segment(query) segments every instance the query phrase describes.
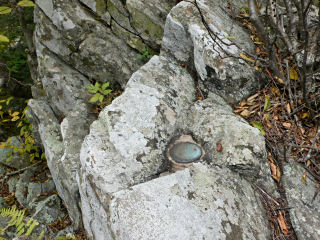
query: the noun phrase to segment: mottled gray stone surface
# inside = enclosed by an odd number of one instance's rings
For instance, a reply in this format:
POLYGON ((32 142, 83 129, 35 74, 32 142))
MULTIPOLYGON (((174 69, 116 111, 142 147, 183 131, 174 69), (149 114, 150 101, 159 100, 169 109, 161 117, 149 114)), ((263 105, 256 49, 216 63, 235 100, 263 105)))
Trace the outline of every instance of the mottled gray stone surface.
POLYGON ((199 0, 196 5, 190 2, 182 1, 170 11, 166 21, 164 37, 162 43, 161 55, 166 56, 170 56, 196 70, 200 79, 202 92, 213 92, 220 95, 229 103, 233 104, 247 97, 257 89, 261 77, 259 73, 239 57, 241 52, 254 53, 255 47, 248 34, 238 25, 230 19, 220 1, 199 0))
POLYGON ((290 160, 284 167, 284 171, 282 179, 285 187, 289 207, 291 207, 290 211, 290 215, 293 226, 297 235, 298 239, 309 240, 315 240, 320 239, 320 214, 319 210, 320 202, 320 198, 319 194, 312 202, 314 195, 317 190, 315 186, 316 183, 312 180, 312 176, 306 177, 305 183, 301 180, 303 175, 306 171, 300 164, 295 162, 296 161, 292 159, 288 159, 290 160))
MULTIPOLYGON (((37 121, 35 125, 41 137, 41 139, 45 152, 48 165, 57 189, 60 196, 63 200, 68 209, 71 218, 76 228, 81 224, 81 213, 78 206, 79 197, 78 188, 76 181, 76 176, 79 165, 79 161, 77 155, 77 151, 73 149, 74 145, 70 144, 70 138, 74 137, 74 143, 78 145, 78 152, 79 154, 81 137, 87 134, 86 129, 88 123, 83 124, 80 119, 87 116, 82 112, 78 113, 79 118, 72 116, 72 113, 70 112, 73 124, 76 124, 76 128, 67 137, 61 133, 60 124, 49 105, 46 102, 32 99, 28 103, 31 118, 37 121), (74 151, 72 157, 68 156, 70 151, 74 151)), ((69 131, 70 129, 66 120, 65 119, 64 129, 64 133, 69 131)), ((81 103, 77 103, 77 107, 81 108, 81 103)))
MULTIPOLYGON (((262 162, 266 160, 264 140, 260 132, 235 115, 223 99, 213 94, 204 101, 195 101, 194 82, 185 69, 162 57, 154 57, 131 77, 123 94, 101 112, 98 120, 91 125, 89 135, 85 138, 81 150, 81 169, 79 181, 84 225, 90 237, 97 239, 159 239, 184 239, 185 235, 196 236, 197 240, 219 232, 216 239, 227 239, 228 234, 234 234, 241 239, 253 239, 257 232, 261 233, 260 239, 267 235, 267 231, 259 232, 250 222, 259 211, 259 217, 263 217, 263 211, 250 201, 245 209, 241 207, 233 210, 253 215, 243 220, 241 214, 235 217, 239 220, 229 219, 230 224, 235 224, 235 228, 221 221, 212 229, 209 222, 214 220, 213 215, 206 215, 202 210, 214 208, 208 199, 197 203, 202 209, 190 210, 187 206, 193 208, 191 203, 179 208, 181 219, 174 214, 174 207, 178 207, 178 202, 171 206, 165 202, 172 198, 168 191, 160 195, 159 189, 171 184, 171 178, 162 178, 146 183, 151 198, 143 196, 139 199, 139 184, 158 177, 160 173, 168 171, 169 165, 166 156, 166 149, 173 140, 182 134, 191 134, 194 140, 205 148, 206 154, 202 162, 200 175, 208 173, 207 177, 203 179, 205 185, 216 181, 210 167, 216 166, 230 174, 217 187, 216 191, 229 197, 228 191, 224 187, 226 182, 240 181, 241 185, 233 191, 233 198, 240 200, 244 196, 242 188, 251 189, 249 181, 254 182, 263 175, 261 170, 262 162), (190 223, 182 220, 186 216, 197 219, 198 224, 203 225, 198 231, 196 227, 190 229, 190 223), (220 140, 224 151, 216 151, 216 145, 220 140), (124 206, 117 205, 116 196, 125 201, 124 206), (238 171, 244 178, 231 173, 227 168, 238 171), (178 226, 190 230, 184 233, 176 230, 178 226), (121 207, 136 208, 137 213, 121 207), (149 200, 153 208, 146 206, 149 200), (242 219, 243 225, 236 223, 242 219), (169 220, 164 219, 167 213, 169 220), (132 228, 131 223, 137 223, 132 228)), ((189 186, 192 192, 192 180, 184 181, 183 177, 180 184, 189 186)), ((204 194, 207 190, 203 185, 199 186, 199 195, 204 194)), ((266 229, 266 225, 259 225, 259 229, 266 229)), ((229 206, 219 206, 227 211, 229 206)))
MULTIPOLYGON (((269 174, 264 139, 259 131, 234 114, 228 103, 235 103, 249 96, 258 86, 259 74, 242 60, 237 58, 241 52, 254 53, 254 46, 248 34, 229 18, 224 11, 228 1, 197 0, 199 9, 192 3, 183 1, 173 8, 175 1, 104 0, 37 0, 35 11, 35 38, 39 68, 39 77, 33 90, 35 99, 29 101, 29 114, 44 148, 53 179, 76 228, 84 226, 89 238, 98 240, 131 239, 143 240, 174 239, 268 239, 269 232, 264 211, 251 187, 251 183, 262 184, 273 195, 275 188, 269 174), (204 149, 205 155, 200 161, 181 171, 173 172, 166 154, 169 146, 182 135, 188 135, 204 149), (118 83, 124 90, 123 94, 101 111, 96 121, 91 113, 92 105, 87 104, 89 96, 85 86, 91 81, 118 83), (158 50, 162 42, 161 57, 155 56, 145 65, 136 56, 146 48, 151 52, 158 50), (221 41, 212 39, 200 16, 199 8, 208 27, 221 41), (209 97, 198 102, 196 94, 200 90, 209 97)), ((299 236, 305 236, 309 239, 317 239, 317 229, 318 215, 313 216, 314 207, 308 203, 313 187, 297 192, 288 191, 289 204, 298 206, 291 214, 299 236)), ((300 170, 286 166, 285 185, 292 189, 301 187, 294 178, 300 170)), ((30 184, 29 201, 38 192, 36 184, 30 184)), ((242 7, 246 1, 241 0, 232 2, 234 7, 242 7)), ((47 206, 58 202, 53 197, 43 202, 47 206)), ((22 193, 17 197, 25 205, 22 193)), ((21 183, 20 188, 28 186, 21 183)))
POLYGON ((110 217, 111 227, 116 236, 116 239, 123 240, 129 239, 133 240, 150 239, 166 240, 170 239, 181 240, 185 239, 200 240, 206 239, 215 240, 238 239, 268 239, 269 233, 266 220, 263 215, 262 207, 258 205, 252 188, 244 179, 229 170, 218 167, 209 167, 201 163, 197 163, 188 169, 138 185, 126 190, 120 191, 112 195, 110 203, 110 217))
POLYGON ((23 143, 20 141, 19 136, 14 136, 9 138, 12 140, 7 139, 6 143, 5 141, 7 147, 0 148, 0 163, 6 166, 16 169, 20 169, 25 167, 31 164, 29 159, 26 156, 22 157, 19 151, 14 152, 13 150, 14 148, 18 149, 23 147, 23 143), (10 155, 11 156, 12 156, 11 160, 9 160, 10 155))
MULTIPOLYGON (((129 47, 124 41, 120 39, 113 33, 109 27, 98 21, 76 1, 46 0, 43 4, 42 1, 36 1, 37 7, 35 11, 35 20, 36 24, 35 35, 35 41, 42 45, 56 55, 68 65, 81 73, 86 77, 93 78, 101 82, 105 82, 110 81, 114 83, 118 83, 124 87, 131 74, 141 66, 142 62, 137 59, 137 52, 129 47)), ((41 48, 36 46, 38 56, 41 48)))

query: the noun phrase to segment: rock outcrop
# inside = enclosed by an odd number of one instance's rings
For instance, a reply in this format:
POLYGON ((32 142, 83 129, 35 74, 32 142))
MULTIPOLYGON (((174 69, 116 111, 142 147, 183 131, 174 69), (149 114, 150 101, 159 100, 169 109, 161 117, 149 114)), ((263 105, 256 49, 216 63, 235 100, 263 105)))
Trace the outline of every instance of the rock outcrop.
MULTIPOLYGON (((258 130, 233 113, 229 104, 237 103, 254 92, 262 82, 261 74, 239 57, 241 53, 249 55, 254 52, 254 45, 249 36, 241 27, 231 20, 225 11, 226 1, 199 0, 194 2, 184 1, 175 6, 175 1, 117 0, 79 0, 37 0, 35 11, 35 40, 37 51, 39 76, 33 89, 34 99, 29 101, 29 114, 44 148, 54 182, 76 228, 84 227, 90 239, 110 240, 115 239, 267 239, 269 235, 268 225, 263 208, 250 185, 257 182, 274 191, 274 184, 269 176, 264 138, 258 130), (97 120, 88 101, 90 97, 85 87, 90 81, 109 82, 124 89, 123 94, 102 110, 97 120), (203 150, 201 157, 195 162, 176 170, 167 156, 168 149, 176 140, 186 135, 203 150), (160 51, 160 56, 154 56, 145 65, 146 59, 137 59, 138 54, 154 54, 160 51), (197 94, 202 94, 206 99, 198 100, 197 94)), ((234 3, 237 8, 246 3, 239 0, 234 3)))

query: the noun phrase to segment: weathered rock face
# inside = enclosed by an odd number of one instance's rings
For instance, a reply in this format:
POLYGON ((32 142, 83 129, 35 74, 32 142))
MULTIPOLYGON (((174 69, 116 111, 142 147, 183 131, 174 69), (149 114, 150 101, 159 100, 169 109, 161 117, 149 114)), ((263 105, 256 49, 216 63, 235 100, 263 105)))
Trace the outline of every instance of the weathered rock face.
MULTIPOLYGON (((37 50, 39 78, 33 92, 35 99, 29 101, 29 112, 45 150, 50 170, 58 191, 68 209, 75 227, 83 226, 91 239, 109 240, 114 239, 268 239, 269 233, 264 211, 250 185, 255 182, 264 185, 271 193, 275 186, 269 177, 264 138, 259 131, 234 114, 228 103, 236 103, 251 94, 258 87, 257 72, 239 58, 240 53, 254 53, 254 47, 247 33, 232 21, 223 10, 228 1, 197 0, 197 4, 182 1, 170 11, 176 1, 118 0, 77 0, 38 0, 35 12, 36 27, 35 40, 37 50), (110 82, 120 84, 124 89, 123 94, 102 110, 97 120, 90 112, 92 107, 88 102, 89 96, 85 86, 91 78, 99 82, 110 82), (167 156, 168 148, 185 135, 201 149, 201 157, 197 162, 177 167, 167 156), (146 51, 153 53, 161 49, 161 56, 155 56, 146 64, 137 58, 137 54, 146 51), (197 102, 196 93, 202 91, 208 98, 197 102)), ((302 212, 292 212, 295 225, 305 216, 314 230, 319 217, 307 217, 302 212)), ((318 232, 302 227, 298 233, 316 240, 318 232)), ((297 200, 292 193, 287 199, 294 204, 297 200)), ((239 8, 245 1, 232 3, 239 8)), ((285 184, 291 186, 294 180, 289 179, 285 184)), ((37 192, 31 191, 29 199, 37 192)), ((305 211, 311 214, 311 207, 305 211)))
POLYGON ((137 54, 145 48, 151 51, 159 49, 161 42, 166 15, 173 6, 173 2, 169 1, 157 4, 156 11, 151 11, 152 4, 147 1, 128 1, 126 9, 121 1, 108 1, 107 5, 102 1, 79 1, 42 0, 36 1, 35 14, 36 27, 34 37, 37 53, 39 76, 33 89, 33 96, 37 99, 29 101, 29 116, 32 120, 37 131, 35 137, 41 141, 46 153, 48 164, 60 195, 68 208, 69 213, 76 227, 81 226, 81 212, 79 208, 79 200, 78 186, 76 180, 80 165, 79 156, 81 144, 88 130, 94 116, 89 114, 91 106, 87 103, 90 96, 84 85, 90 84, 89 79, 93 79, 99 82, 110 82, 125 86, 130 76, 142 65, 143 61, 137 59, 137 54))
POLYGON ((254 53, 255 46, 248 35, 242 28, 232 21, 225 11, 222 6, 226 5, 228 1, 212 1, 202 0, 195 3, 183 1, 173 8, 167 18, 161 53, 164 56, 171 56, 180 62, 188 65, 197 72, 199 79, 202 84, 201 89, 204 93, 212 92, 221 96, 229 103, 233 104, 248 96, 257 89, 261 77, 258 73, 239 57, 241 53, 254 53))
POLYGON ((320 220, 320 215, 319 210, 320 200, 319 196, 314 198, 317 189, 312 179, 307 178, 304 184, 301 179, 306 170, 303 167, 297 163, 292 159, 290 159, 289 163, 284 166, 284 173, 283 180, 289 206, 293 208, 290 211, 291 220, 294 228, 297 235, 298 239, 313 240, 319 239, 320 235, 320 230, 319 226, 320 220))
POLYGON ((130 239, 134 240, 143 239, 215 239, 219 240, 228 239, 268 239, 267 223, 262 215, 250 185, 238 175, 225 168, 211 167, 197 162, 191 168, 135 186, 130 189, 120 191, 112 195, 110 203, 110 217, 111 227, 118 240, 130 239))
POLYGON ((18 151, 14 152, 13 152, 13 148, 15 148, 17 149, 23 147, 23 146, 18 136, 14 136, 9 139, 5 142, 6 146, 12 146, 12 148, 0 148, 0 164, 16 169, 20 169, 24 167, 26 167, 31 164, 29 159, 25 156, 26 157, 22 157, 20 153, 18 151))
POLYGON ((146 43, 149 50, 154 50, 156 51, 160 49, 161 42, 163 34, 166 17, 170 10, 175 4, 175 2, 170 0, 159 0, 155 1, 139 0, 141 1, 133 0, 123 1, 117 0, 101 1, 80 0, 96 13, 110 26, 112 30, 118 37, 122 39, 131 47, 141 52, 146 43))
POLYGON ((86 114, 87 110, 87 105, 80 102, 77 102, 73 110, 69 112, 60 125, 49 105, 44 101, 35 100, 31 99, 28 104, 29 108, 29 118, 37 120, 38 131, 40 135, 47 159, 48 165, 60 196, 68 207, 69 214, 76 228, 81 226, 81 212, 79 208, 79 196, 78 187, 76 179, 79 169, 79 156, 80 146, 83 139, 88 132, 88 127, 90 123, 90 117, 86 114))
MULTIPOLYGON (((109 27, 96 20, 76 1, 48 1, 37 1, 38 7, 35 12, 35 20, 37 23, 35 33, 36 41, 55 54, 68 65, 74 68, 85 76, 101 82, 105 82, 110 81, 114 83, 118 83, 124 87, 131 74, 141 66, 142 62, 136 58, 137 52, 129 47, 125 42, 120 39, 111 31, 109 27)), ((36 49, 41 49, 38 45, 36 49)))
MULTIPOLYGON (((246 200, 248 209, 240 207, 236 210, 240 214, 232 218, 217 215, 218 206, 227 212, 236 205, 243 206, 241 202, 229 204, 219 206, 218 202, 212 203, 209 196, 226 195, 233 183, 239 181, 239 186, 233 188, 231 195, 240 201, 244 196, 253 196, 253 191, 245 179, 236 174, 226 175, 224 180, 210 177, 220 175, 219 171, 232 173, 227 168, 235 169, 253 181, 259 177, 260 163, 265 157, 264 140, 260 132, 232 113, 232 109, 219 97, 214 95, 202 102, 194 102, 194 82, 185 69, 162 57, 154 57, 132 76, 127 85, 125 92, 101 112, 98 120, 91 125, 90 133, 83 142, 80 156, 81 162, 80 187, 84 225, 90 236, 99 239, 183 239, 184 235, 195 234, 197 240, 217 232, 217 239, 227 239, 227 236, 237 236, 241 239, 255 239, 256 232, 261 234, 258 239, 264 239, 269 231, 261 231, 248 222, 243 221, 240 216, 245 213, 263 216, 263 210, 252 200, 246 200), (170 169, 165 153, 171 141, 182 134, 191 134, 195 141, 202 145, 206 153, 202 164, 190 168, 191 173, 185 171, 179 180, 178 173, 143 183, 170 169), (183 220, 186 216, 197 221, 199 228, 195 226, 188 232, 177 233, 174 229, 188 229, 191 223, 183 220), (208 198, 201 199, 211 184, 217 187, 207 193, 208 198), (225 147, 222 152, 216 150, 217 141, 225 147), (187 198, 189 192, 194 192, 194 201, 187 198), (210 221, 217 222, 215 229, 210 228, 210 221), (178 193, 173 193, 171 188, 177 188, 178 193), (143 213, 143 217, 137 220, 137 216, 143 213), (168 203, 169 199, 175 199, 173 203, 168 203), (204 208, 209 212, 201 214, 204 208), (178 200, 185 204, 179 206, 178 200), (149 206, 144 209, 147 200, 149 206), (212 165, 220 167, 211 169, 212 165), (162 193, 159 188, 165 188, 162 193), (203 179, 196 178, 203 175, 203 179), (136 227, 140 230, 132 231, 136 227), (228 181, 230 185, 224 185, 228 181), (141 226, 145 226, 141 232, 141 226), (107 224, 108 228, 103 227, 107 224)), ((263 223, 265 230, 267 225, 263 223)))

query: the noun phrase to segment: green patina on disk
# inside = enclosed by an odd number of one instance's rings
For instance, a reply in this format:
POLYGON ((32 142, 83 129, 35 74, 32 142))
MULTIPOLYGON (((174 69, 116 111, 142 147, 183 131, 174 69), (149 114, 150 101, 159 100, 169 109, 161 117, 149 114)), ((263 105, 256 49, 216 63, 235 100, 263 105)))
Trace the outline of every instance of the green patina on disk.
POLYGON ((175 162, 182 163, 189 163, 197 160, 200 159, 200 158, 202 154, 202 150, 198 145, 188 142, 181 142, 174 144, 174 145, 169 151, 169 153, 171 157, 175 162))

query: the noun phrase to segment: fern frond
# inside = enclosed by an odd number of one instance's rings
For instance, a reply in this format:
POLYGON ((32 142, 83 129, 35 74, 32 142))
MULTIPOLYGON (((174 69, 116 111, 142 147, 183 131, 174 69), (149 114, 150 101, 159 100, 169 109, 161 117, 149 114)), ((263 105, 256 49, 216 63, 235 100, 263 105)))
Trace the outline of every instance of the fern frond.
MULTIPOLYGON (((26 224, 25 223, 25 210, 20 210, 16 209, 16 206, 15 206, 11 208, 6 208, 0 209, 0 216, 10 218, 10 220, 5 228, 0 228, 0 234, 3 235, 6 230, 11 226, 15 226, 16 228, 16 235, 19 236, 23 235, 25 233, 26 236, 29 236, 32 232, 35 227, 39 224, 36 219, 33 219, 32 217, 28 220, 26 224)), ((0 240, 7 240, 5 239, 4 239, 0 237, 0 240)))
POLYGON ((40 234, 40 235, 37 240, 41 240, 43 237, 45 233, 45 231, 42 231, 40 234))
POLYGON ((27 231, 25 235, 28 236, 30 235, 34 228, 38 225, 39 225, 39 224, 36 219, 35 219, 30 226, 27 231))

